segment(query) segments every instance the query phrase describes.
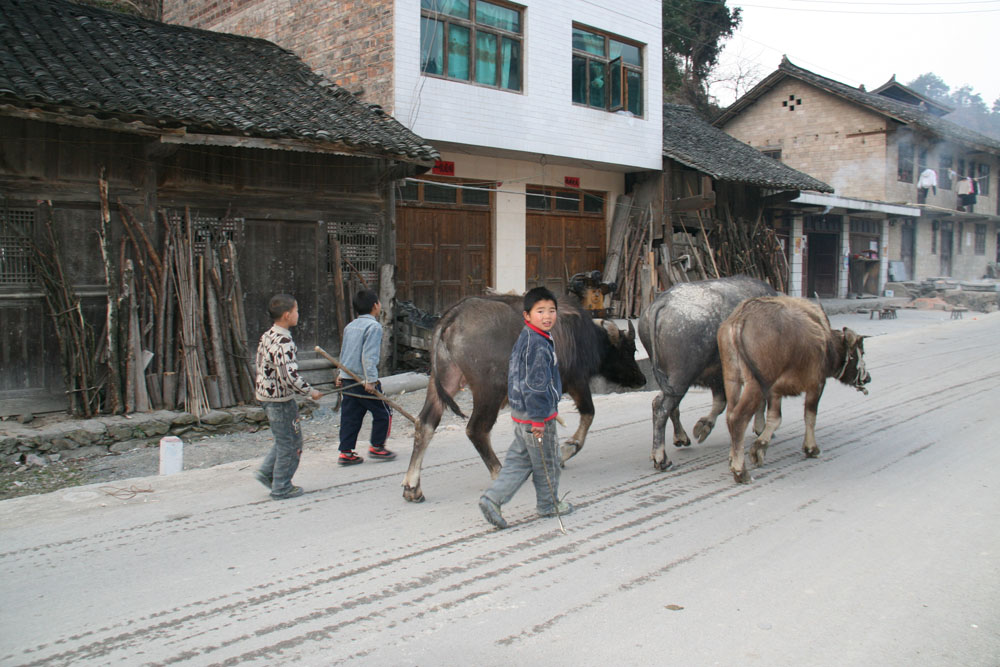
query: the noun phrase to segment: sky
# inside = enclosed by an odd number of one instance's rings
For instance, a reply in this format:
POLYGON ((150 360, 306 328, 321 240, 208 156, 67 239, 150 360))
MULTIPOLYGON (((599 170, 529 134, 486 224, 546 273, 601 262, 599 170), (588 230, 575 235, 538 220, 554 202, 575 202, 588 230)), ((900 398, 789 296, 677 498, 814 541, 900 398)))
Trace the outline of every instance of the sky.
MULTIPOLYGON (((742 7, 742 25, 734 37, 727 41, 715 75, 724 76, 750 72, 756 82, 778 68, 783 53, 797 66, 852 86, 864 85, 870 91, 895 76, 904 85, 928 71, 938 75, 953 91, 968 83, 990 108, 1000 93, 1000 0, 940 1, 927 0, 867 2, 860 0, 754 0, 748 3, 727 0, 728 7, 742 7)), ((717 82, 709 89, 723 107, 735 101, 735 93, 717 82)))

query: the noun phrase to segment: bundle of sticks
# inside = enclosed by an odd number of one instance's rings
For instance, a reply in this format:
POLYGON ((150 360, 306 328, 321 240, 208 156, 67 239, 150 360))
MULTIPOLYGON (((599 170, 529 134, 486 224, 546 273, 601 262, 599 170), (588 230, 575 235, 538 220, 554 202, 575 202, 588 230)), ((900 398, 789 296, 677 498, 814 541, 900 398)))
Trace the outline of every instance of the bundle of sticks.
POLYGON ((734 219, 728 207, 724 208, 725 220, 716 221, 712 232, 709 236, 719 274, 725 276, 744 274, 767 282, 780 292, 785 291, 788 274, 788 268, 785 254, 773 228, 762 220, 763 213, 759 212, 754 222, 738 218, 734 219))

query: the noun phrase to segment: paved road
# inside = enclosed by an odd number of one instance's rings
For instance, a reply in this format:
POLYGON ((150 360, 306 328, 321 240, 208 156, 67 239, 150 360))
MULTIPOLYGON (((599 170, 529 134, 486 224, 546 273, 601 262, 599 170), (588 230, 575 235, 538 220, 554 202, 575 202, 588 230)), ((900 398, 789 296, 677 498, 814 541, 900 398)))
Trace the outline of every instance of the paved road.
MULTIPOLYGON (((445 430, 432 443, 424 473, 425 504, 404 504, 400 484, 406 461, 337 469, 329 447, 307 457, 296 481, 311 491, 297 500, 270 502, 244 462, 115 485, 139 492, 125 500, 94 486, 0 502, 0 663, 24 665, 156 664, 457 665, 996 665, 1000 660, 1000 468, 998 399, 1000 395, 1000 314, 909 327, 906 320, 870 324, 886 331, 867 341, 871 396, 829 383, 818 418, 819 460, 801 456, 801 400, 786 400, 784 422, 752 484, 737 486, 728 472, 726 431, 722 422, 704 444, 670 452, 676 469, 658 474, 649 466, 651 392, 598 397, 595 427, 584 451, 565 469, 562 487, 579 509, 565 519, 568 535, 553 520, 535 519, 529 483, 506 509, 512 528, 496 532, 482 520, 474 503, 489 477, 460 430, 445 430)), ((682 406, 689 426, 710 404, 706 392, 695 392, 682 406)), ((502 419, 494 438, 504 451, 511 431, 502 419)))

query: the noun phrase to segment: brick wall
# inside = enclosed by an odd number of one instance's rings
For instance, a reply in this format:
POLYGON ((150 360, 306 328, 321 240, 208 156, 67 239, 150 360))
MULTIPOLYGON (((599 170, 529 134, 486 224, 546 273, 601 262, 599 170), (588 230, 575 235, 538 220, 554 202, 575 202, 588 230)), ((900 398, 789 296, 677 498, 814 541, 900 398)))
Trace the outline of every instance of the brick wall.
POLYGON ((759 149, 781 148, 781 162, 832 185, 838 195, 873 200, 885 200, 886 188, 885 174, 890 167, 895 178, 895 158, 887 160, 887 132, 892 132, 883 117, 801 82, 787 79, 764 95, 725 126, 726 132, 759 149))
POLYGON ((357 94, 367 102, 379 104, 391 114, 393 109, 393 14, 395 0, 163 0, 163 14, 165 22, 266 39, 294 52, 314 69, 334 82, 357 94))

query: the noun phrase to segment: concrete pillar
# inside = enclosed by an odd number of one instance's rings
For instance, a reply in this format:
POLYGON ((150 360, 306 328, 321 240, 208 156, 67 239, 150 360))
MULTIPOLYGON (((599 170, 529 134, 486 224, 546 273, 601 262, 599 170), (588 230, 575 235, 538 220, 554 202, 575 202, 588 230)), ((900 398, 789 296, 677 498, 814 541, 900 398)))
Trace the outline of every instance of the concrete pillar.
POLYGON ((521 182, 510 182, 503 184, 496 196, 495 245, 494 243, 495 288, 500 292, 513 291, 520 293, 525 292, 526 258, 525 250, 526 238, 526 213, 525 184, 521 182))
POLYGON ((788 287, 787 286, 789 296, 802 297, 804 288, 803 263, 806 241, 803 231, 803 214, 792 214, 791 219, 791 232, 789 240, 791 245, 788 287))
POLYGON ((842 216, 843 221, 840 238, 840 263, 838 269, 838 279, 837 298, 846 298, 848 294, 849 284, 850 232, 850 224, 848 216, 842 216))

